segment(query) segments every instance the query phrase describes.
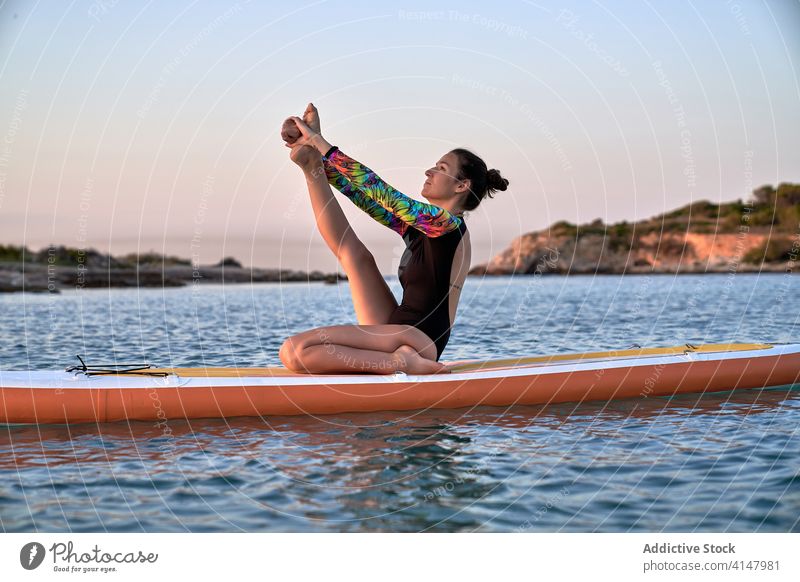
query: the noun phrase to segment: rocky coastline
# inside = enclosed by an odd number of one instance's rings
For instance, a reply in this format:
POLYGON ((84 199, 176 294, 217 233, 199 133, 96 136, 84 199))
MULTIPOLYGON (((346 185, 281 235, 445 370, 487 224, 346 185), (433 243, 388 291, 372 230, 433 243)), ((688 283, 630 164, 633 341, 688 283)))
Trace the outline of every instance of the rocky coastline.
POLYGON ((470 275, 553 274, 685 274, 745 272, 800 272, 800 218, 800 184, 781 184, 776 188, 765 186, 755 190, 751 200, 717 204, 702 200, 652 218, 634 223, 622 222, 607 225, 600 219, 581 225, 560 221, 543 230, 527 233, 515 238, 508 247, 485 264, 477 265, 470 270, 470 275))
MULTIPOLYGON (((487 263, 474 266, 468 274, 475 276, 509 275, 648 274, 682 274, 772 272, 799 272, 800 258, 800 184, 782 183, 776 187, 764 186, 753 191, 752 199, 718 204, 702 200, 646 220, 606 224, 600 219, 579 226, 562 220, 545 229, 524 234, 512 240, 509 246, 487 263)), ((343 274, 285 269, 243 267, 236 259, 228 257, 213 265, 195 265, 187 259, 152 252, 115 257, 90 249, 51 246, 35 252, 22 246, 0 245, 0 292, 32 291, 37 292, 58 292, 64 289, 124 287, 176 287, 205 283, 318 282, 333 283, 347 279, 343 274)))
POLYGON ((227 258, 214 265, 193 265, 188 260, 151 253, 118 257, 103 254, 91 249, 78 249, 61 246, 52 246, 33 253, 28 248, 0 245, 0 292, 46 292, 57 293, 65 289, 179 287, 194 284, 223 283, 227 284, 277 282, 320 282, 332 284, 347 279, 343 274, 269 268, 246 268, 233 258, 227 258))

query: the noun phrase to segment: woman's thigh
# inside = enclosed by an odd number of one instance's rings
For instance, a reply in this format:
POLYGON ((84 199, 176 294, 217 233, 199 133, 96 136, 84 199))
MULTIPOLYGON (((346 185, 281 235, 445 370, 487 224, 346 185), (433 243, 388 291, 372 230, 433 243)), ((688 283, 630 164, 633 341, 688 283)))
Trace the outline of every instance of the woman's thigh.
POLYGON ((308 346, 333 344, 362 349, 368 349, 386 352, 393 352, 403 345, 409 345, 424 357, 435 361, 437 353, 436 346, 426 334, 415 327, 403 324, 379 324, 375 325, 342 325, 321 327, 305 331, 290 338, 293 349, 299 352, 308 346))
POLYGON ((371 325, 386 324, 391 314, 397 307, 397 302, 388 285, 379 270, 371 253, 365 247, 342 259, 341 263, 347 275, 357 320, 360 325, 371 325))

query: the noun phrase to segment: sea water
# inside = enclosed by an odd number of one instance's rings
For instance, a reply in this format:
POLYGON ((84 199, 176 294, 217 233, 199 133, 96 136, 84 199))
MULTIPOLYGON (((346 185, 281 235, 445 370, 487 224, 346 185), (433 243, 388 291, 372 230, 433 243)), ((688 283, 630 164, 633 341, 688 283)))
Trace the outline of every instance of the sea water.
MULTIPOLYGON (((168 427, 147 422, 124 422, 99 425, 0 427, 0 527, 4 532, 354 531, 800 531, 800 388, 549 406, 348 414, 320 417, 280 417, 168 422, 168 427)), ((468 278, 456 323, 442 360, 499 357, 716 342, 800 342, 800 276, 786 274, 728 275, 572 276, 468 278)), ((278 349, 286 336, 313 327, 356 322, 347 283, 333 284, 194 285, 175 289, 70 290, 59 294, 7 294, 0 296, 0 370, 58 369, 75 364, 78 353, 90 364, 149 362, 161 366, 279 366, 278 349)), ((397 279, 387 279, 396 295, 401 293, 397 279)))

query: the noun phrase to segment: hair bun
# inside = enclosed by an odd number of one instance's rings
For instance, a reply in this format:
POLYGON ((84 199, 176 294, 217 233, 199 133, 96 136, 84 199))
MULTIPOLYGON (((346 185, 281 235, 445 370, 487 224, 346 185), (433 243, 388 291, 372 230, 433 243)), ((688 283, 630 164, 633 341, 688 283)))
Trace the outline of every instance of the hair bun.
POLYGON ((487 173, 487 184, 488 188, 493 190, 504 191, 507 189, 509 182, 508 180, 502 177, 500 171, 496 169, 489 169, 487 173))

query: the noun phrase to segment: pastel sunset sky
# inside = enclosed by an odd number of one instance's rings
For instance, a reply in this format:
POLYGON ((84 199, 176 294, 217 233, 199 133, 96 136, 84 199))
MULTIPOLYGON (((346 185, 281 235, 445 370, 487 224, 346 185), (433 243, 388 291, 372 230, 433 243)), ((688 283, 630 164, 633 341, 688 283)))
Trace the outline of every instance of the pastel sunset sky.
MULTIPOLYGON (((210 263, 231 254, 247 265, 336 271, 337 263, 317 233, 302 174, 290 161, 279 135, 280 123, 312 101, 320 108, 324 136, 407 194, 418 198, 426 169, 453 147, 469 147, 511 180, 510 188, 468 216, 475 264, 488 260, 521 234, 559 221, 643 219, 699 199, 725 201, 745 197, 756 186, 800 179, 800 2, 793 0, 746 1, 458 2, 214 1, 136 2, 124 0, 66 1, 45 0, 0 2, 0 242, 40 248, 51 242, 121 253, 153 250, 210 263)), ((337 194, 358 235, 373 250, 383 273, 395 273, 403 245, 398 235, 374 222, 337 194)))

